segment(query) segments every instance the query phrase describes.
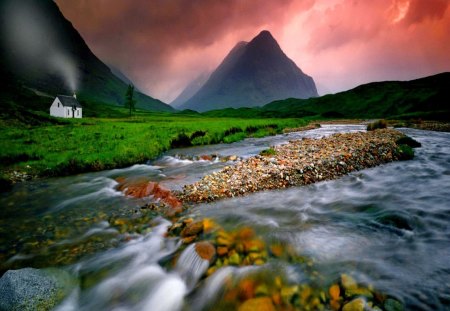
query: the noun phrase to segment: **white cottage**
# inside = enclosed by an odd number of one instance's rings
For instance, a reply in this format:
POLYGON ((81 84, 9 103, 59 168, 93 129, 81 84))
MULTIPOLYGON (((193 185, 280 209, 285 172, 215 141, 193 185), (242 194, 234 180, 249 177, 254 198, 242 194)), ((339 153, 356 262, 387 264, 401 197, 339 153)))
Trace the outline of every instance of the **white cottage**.
POLYGON ((50 115, 52 116, 66 118, 82 118, 82 107, 76 98, 75 93, 73 96, 69 96, 59 95, 55 98, 50 108, 50 115))

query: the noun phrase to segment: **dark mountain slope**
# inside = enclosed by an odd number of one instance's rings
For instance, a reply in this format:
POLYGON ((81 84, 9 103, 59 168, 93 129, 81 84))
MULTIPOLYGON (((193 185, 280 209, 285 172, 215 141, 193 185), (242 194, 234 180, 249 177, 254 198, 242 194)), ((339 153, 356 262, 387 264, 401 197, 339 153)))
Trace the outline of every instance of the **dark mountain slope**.
MULTIPOLYGON (((127 85, 113 74, 109 68, 93 54, 80 35, 70 22, 66 20, 55 3, 50 0, 2 0, 0 4, 0 12, 4 17, 0 22, 3 35, 0 48, 1 66, 0 73, 8 80, 3 85, 2 98, 12 100, 18 105, 27 108, 48 111, 49 101, 42 98, 36 98, 31 105, 28 95, 33 94, 37 96, 44 94, 51 96, 58 94, 71 94, 74 88, 80 100, 88 105, 92 103, 98 103, 114 105, 123 105, 127 85), (27 95, 27 100, 21 100, 21 95, 31 90, 27 95)), ((158 100, 141 93, 136 93, 137 107, 150 110, 171 111, 174 109, 158 100)))

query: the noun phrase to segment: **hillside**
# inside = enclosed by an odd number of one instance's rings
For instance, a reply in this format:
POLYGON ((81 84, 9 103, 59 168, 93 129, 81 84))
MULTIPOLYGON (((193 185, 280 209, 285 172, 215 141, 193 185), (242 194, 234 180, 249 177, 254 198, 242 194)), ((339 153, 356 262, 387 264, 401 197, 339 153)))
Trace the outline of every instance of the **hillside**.
POLYGON ((214 110, 203 113, 204 115, 218 117, 308 117, 331 118, 416 118, 440 120, 450 120, 450 73, 447 72, 410 81, 394 81, 376 82, 365 84, 344 92, 307 99, 297 99, 293 98, 272 102, 262 107, 214 110))
POLYGON ((305 100, 299 99, 291 99, 273 102, 262 107, 264 111, 274 111, 284 114, 299 116, 314 115, 319 115, 332 118, 339 117, 362 118, 403 117, 444 118, 450 119, 450 74, 449 72, 409 81, 396 81, 376 82, 365 84, 344 92, 305 100))
POLYGON ((180 109, 191 109, 199 111, 204 111, 231 107, 235 108, 242 107, 256 107, 277 99, 284 99, 292 97, 301 98, 313 97, 318 95, 313 79, 302 72, 292 60, 287 57, 269 31, 263 31, 249 42, 239 42, 230 52, 199 91, 182 105, 180 109))
MULTIPOLYGON (((0 72, 5 81, 2 87, 2 104, 42 111, 47 111, 53 97, 57 94, 72 94, 75 90, 79 99, 89 110, 89 106, 99 104, 122 105, 127 85, 112 73, 110 69, 99 59, 94 55, 80 35, 70 22, 64 17, 54 2, 50 0, 25 0, 18 2, 10 0, 0 2, 0 13, 7 18, 2 18, 0 27, 4 32, 0 48, 1 67, 0 72)), ((136 93, 137 107, 143 109, 161 111, 173 111, 172 107, 158 100, 141 93, 136 93)))

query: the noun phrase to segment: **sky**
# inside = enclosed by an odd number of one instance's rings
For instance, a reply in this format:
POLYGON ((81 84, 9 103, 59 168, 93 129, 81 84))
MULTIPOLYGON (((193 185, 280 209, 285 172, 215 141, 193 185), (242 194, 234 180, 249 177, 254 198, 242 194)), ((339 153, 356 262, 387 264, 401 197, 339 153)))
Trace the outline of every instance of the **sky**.
POLYGON ((368 82, 390 80, 409 80, 450 70, 450 0, 440 0, 249 0, 55 0, 65 17, 70 20, 96 55, 103 61, 117 68, 132 80, 139 89, 152 96, 169 103, 181 92, 188 83, 200 75, 214 70, 238 41, 249 41, 262 30, 269 30, 278 42, 286 55, 315 80, 320 95, 344 91, 368 82))

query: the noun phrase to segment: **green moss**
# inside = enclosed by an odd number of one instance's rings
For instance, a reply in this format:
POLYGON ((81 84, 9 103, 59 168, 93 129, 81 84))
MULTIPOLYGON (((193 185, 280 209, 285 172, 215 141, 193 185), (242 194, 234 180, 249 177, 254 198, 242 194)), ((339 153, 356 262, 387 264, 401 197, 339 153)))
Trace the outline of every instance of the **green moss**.
POLYGON ((260 155, 263 156, 272 156, 277 154, 276 150, 272 148, 268 148, 270 149, 266 149, 260 152, 260 155))
POLYGON ((397 149, 397 153, 399 160, 409 160, 414 158, 414 150, 409 146, 405 144, 400 144, 402 145, 398 145, 397 149))

